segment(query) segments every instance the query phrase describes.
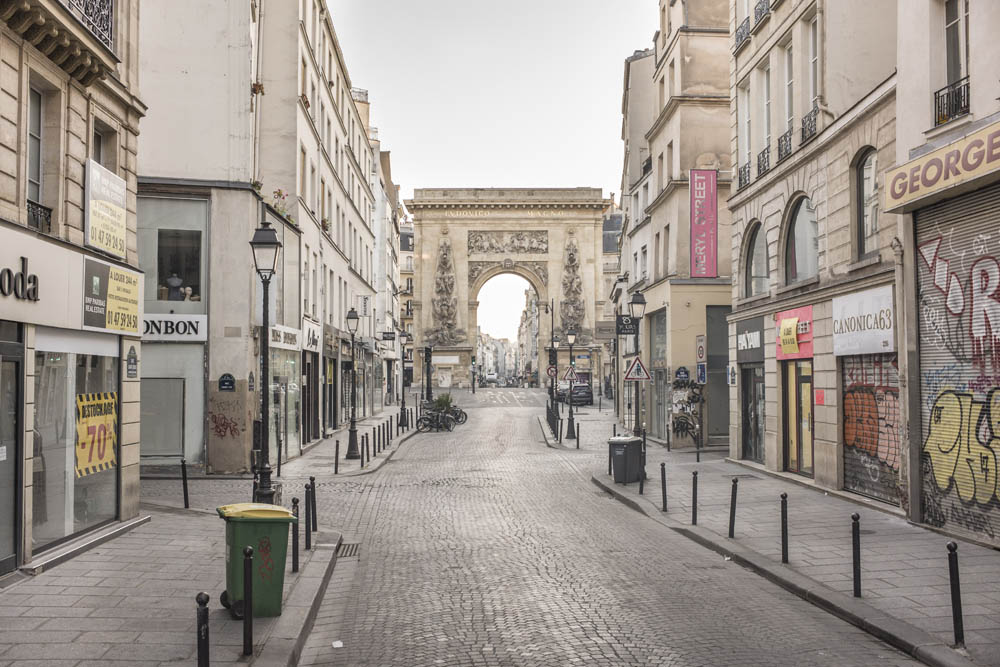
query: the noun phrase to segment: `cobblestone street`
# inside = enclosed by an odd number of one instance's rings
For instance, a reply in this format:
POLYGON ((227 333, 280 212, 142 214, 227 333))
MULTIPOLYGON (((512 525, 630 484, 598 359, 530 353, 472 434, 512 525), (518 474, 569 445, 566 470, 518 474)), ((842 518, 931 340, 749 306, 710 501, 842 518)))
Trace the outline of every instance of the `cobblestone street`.
MULTIPOLYGON (((344 533, 344 543, 360 543, 358 555, 340 558, 300 664, 357 665, 829 665, 914 664, 907 656, 627 508, 590 484, 589 454, 546 448, 536 420, 545 401, 542 390, 480 389, 475 396, 456 393, 470 420, 452 433, 418 434, 403 444, 390 461, 372 474, 358 477, 319 475, 320 522, 344 533)), ((289 486, 297 471, 317 473, 309 455, 288 465, 289 486)), ((226 482, 202 482, 204 501, 209 485, 218 490, 226 482)))

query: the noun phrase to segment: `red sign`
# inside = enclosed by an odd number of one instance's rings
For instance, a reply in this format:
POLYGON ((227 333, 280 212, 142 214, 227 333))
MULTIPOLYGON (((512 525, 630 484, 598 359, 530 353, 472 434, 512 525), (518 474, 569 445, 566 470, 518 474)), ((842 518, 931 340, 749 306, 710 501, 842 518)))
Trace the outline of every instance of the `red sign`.
POLYGON ((689 179, 690 197, 690 274, 692 278, 699 277, 711 278, 718 277, 717 260, 717 234, 718 212, 717 185, 717 170, 691 170, 689 179))
POLYGON ((775 319, 776 333, 776 356, 777 360, 796 359, 807 359, 813 357, 813 322, 812 305, 776 313, 775 319), (794 345, 787 343, 783 345, 782 334, 782 328, 783 322, 787 328, 794 327, 795 338, 794 345))

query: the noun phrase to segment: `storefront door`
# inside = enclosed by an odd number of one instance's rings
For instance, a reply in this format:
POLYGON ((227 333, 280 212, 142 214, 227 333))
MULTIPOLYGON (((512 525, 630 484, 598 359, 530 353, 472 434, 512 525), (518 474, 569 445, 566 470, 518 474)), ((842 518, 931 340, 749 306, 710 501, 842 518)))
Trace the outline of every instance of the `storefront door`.
POLYGON ((812 360, 804 360, 784 362, 785 416, 785 469, 789 471, 811 476, 813 472, 813 403, 812 360))
POLYGON ((741 389, 743 416, 743 421, 742 459, 763 463, 765 401, 764 382, 764 369, 762 364, 742 364, 741 368, 742 372, 742 385, 741 389))
POLYGON ((656 404, 654 421, 655 429, 655 436, 662 438, 667 438, 666 427, 666 422, 667 402, 668 394, 671 390, 668 381, 668 374, 666 370, 659 369, 655 371, 655 382, 656 386, 655 399, 656 404))
POLYGON ((10 572, 17 566, 18 525, 19 515, 17 462, 20 458, 18 445, 21 433, 20 406, 22 402, 20 394, 20 380, 22 372, 22 355, 9 354, 14 351, 5 349, 14 346, 0 342, 0 504, 3 508, 0 512, 0 575, 10 572))

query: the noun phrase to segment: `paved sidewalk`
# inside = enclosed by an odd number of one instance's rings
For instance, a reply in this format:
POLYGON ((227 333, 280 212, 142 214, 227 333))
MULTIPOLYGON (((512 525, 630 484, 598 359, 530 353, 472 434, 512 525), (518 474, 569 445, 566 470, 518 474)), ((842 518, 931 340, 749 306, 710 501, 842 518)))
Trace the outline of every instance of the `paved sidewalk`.
MULTIPOLYGON (((908 522, 899 512, 880 511, 870 499, 843 497, 725 459, 726 452, 703 450, 699 464, 692 449, 673 450, 648 442, 645 495, 638 495, 638 484, 617 485, 612 482, 607 469, 607 439, 611 434, 614 416, 606 412, 600 415, 585 414, 581 455, 590 455, 592 479, 648 515, 675 528, 691 525, 692 472, 698 471, 698 528, 704 531, 683 531, 694 540, 714 542, 723 552, 739 549, 750 558, 759 554, 762 567, 779 575, 785 571, 823 585, 815 589, 845 594, 852 603, 851 513, 861 514, 862 601, 886 617, 925 631, 947 647, 954 643, 946 544, 951 538, 908 522), (780 493, 788 493, 789 565, 780 565, 780 493), (739 478, 734 541, 727 538, 732 479, 739 478), (668 513, 661 513, 660 463, 665 463, 668 491, 668 513)), ((980 665, 1000 665, 1000 552, 957 539, 960 566, 967 656, 980 665)), ((944 649, 956 657, 965 652, 944 649)))

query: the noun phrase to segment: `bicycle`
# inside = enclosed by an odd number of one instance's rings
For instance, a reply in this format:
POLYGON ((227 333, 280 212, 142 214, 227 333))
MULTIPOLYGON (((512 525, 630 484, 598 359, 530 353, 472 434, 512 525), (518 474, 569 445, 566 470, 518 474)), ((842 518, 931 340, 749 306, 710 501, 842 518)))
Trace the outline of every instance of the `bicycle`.
POLYGON ((427 410, 417 421, 417 431, 423 433, 429 432, 432 430, 439 431, 443 429, 450 432, 454 429, 456 422, 455 418, 444 412, 436 410, 427 410))

